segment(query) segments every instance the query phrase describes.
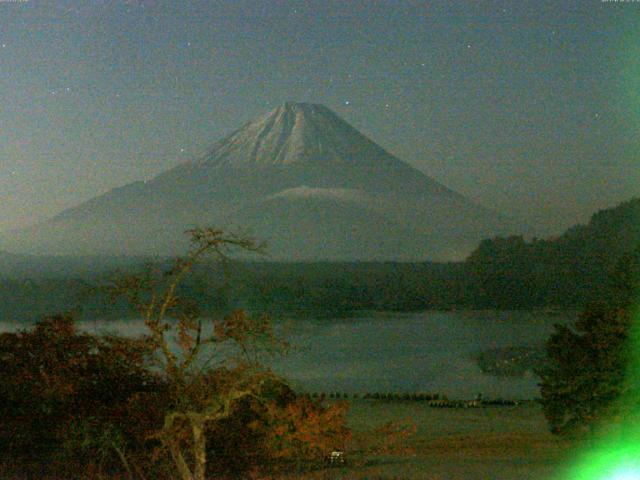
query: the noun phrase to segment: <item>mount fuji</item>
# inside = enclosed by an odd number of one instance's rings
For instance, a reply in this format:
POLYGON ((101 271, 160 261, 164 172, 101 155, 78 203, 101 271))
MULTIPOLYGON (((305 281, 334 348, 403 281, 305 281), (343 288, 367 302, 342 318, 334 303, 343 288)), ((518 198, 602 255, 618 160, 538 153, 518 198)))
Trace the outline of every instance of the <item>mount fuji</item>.
POLYGON ((261 117, 250 122, 217 143, 202 157, 179 165, 145 182, 139 181, 112 190, 29 228, 4 234, 0 242, 0 248, 19 253, 67 255, 171 255, 184 253, 188 240, 183 231, 196 226, 213 226, 246 232, 267 241, 270 258, 280 260, 452 260, 466 256, 481 239, 519 229, 510 221, 455 192, 390 154, 323 105, 304 103, 286 103, 261 117))

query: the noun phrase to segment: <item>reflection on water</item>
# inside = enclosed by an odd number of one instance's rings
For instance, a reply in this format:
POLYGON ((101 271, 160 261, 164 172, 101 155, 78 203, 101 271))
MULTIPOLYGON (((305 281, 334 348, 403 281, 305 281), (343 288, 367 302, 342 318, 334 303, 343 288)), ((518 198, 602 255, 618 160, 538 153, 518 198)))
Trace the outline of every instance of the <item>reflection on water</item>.
MULTIPOLYGON (((428 312, 414 313, 367 312, 356 318, 329 320, 296 319, 278 322, 278 331, 287 337, 293 347, 291 354, 272 362, 274 369, 300 388, 311 391, 360 393, 373 392, 435 392, 447 395, 451 398, 470 398, 481 392, 486 397, 519 398, 534 398, 538 396, 537 380, 531 372, 520 378, 506 377, 502 378, 483 374, 472 357, 481 350, 513 346, 534 346, 542 344, 551 332, 554 323, 566 323, 576 318, 574 314, 552 315, 528 312, 428 312)), ((146 332, 141 321, 84 321, 81 328, 92 333, 116 333, 126 335, 138 335, 146 332)), ((0 327, 5 331, 14 331, 25 324, 3 323, 0 327)))
POLYGON ((519 398, 536 398, 539 393, 537 379, 531 372, 520 378, 497 377, 483 374, 472 357, 481 350, 513 346, 534 346, 542 344, 552 331, 554 323, 565 323, 576 318, 571 314, 556 316, 527 312, 421 312, 408 314, 390 313, 370 313, 359 318, 329 322, 306 320, 290 322, 288 328, 290 341, 297 348, 288 357, 275 363, 275 369, 288 377, 296 384, 309 390, 351 392, 436 392, 445 394, 452 398, 471 398, 480 392, 486 397, 519 398))

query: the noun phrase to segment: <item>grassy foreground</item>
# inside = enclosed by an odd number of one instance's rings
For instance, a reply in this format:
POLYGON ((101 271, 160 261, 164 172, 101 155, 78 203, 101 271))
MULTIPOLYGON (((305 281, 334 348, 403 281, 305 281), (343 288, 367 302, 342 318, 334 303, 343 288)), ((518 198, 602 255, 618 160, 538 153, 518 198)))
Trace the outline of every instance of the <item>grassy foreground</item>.
POLYGON ((369 431, 384 423, 409 420, 417 426, 416 432, 406 441, 412 452, 399 455, 376 456, 363 463, 350 458, 348 466, 328 469, 303 476, 310 479, 395 479, 454 480, 489 480, 556 479, 560 469, 572 450, 571 443, 550 434, 539 405, 533 403, 510 407, 486 407, 471 409, 442 409, 429 407, 425 402, 418 402, 354 400, 351 404, 349 423, 355 432, 369 431))

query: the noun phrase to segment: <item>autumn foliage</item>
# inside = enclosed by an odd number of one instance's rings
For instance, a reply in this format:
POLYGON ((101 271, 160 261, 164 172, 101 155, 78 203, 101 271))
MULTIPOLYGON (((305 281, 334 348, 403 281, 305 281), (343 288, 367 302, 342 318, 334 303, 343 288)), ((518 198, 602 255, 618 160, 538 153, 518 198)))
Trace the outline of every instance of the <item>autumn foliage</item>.
POLYGON ((273 403, 268 404, 262 421, 255 421, 249 426, 257 431, 261 432, 265 449, 273 460, 283 460, 294 459, 298 462, 313 462, 318 463, 325 460, 329 452, 336 450, 345 450, 345 446, 350 437, 350 433, 347 428, 344 421, 347 407, 347 403, 336 403, 324 408, 320 408, 307 396, 299 396, 283 407, 273 403))
MULTIPOLYGON (((192 442, 188 422, 183 419, 176 421, 170 429, 164 428, 165 412, 178 410, 167 381, 147 366, 148 340, 93 336, 79 332, 70 316, 59 316, 44 320, 31 330, 0 335, 0 399, 4 414, 0 426, 0 449, 6 456, 14 459, 15 467, 26 476, 36 474, 71 478, 83 471, 82 477, 123 475, 132 478, 175 478, 169 442, 188 452, 192 442)), ((321 464, 330 451, 344 446, 349 437, 345 419, 346 407, 343 403, 324 406, 304 395, 297 395, 285 382, 269 372, 250 378, 261 383, 252 396, 238 402, 228 416, 220 421, 206 425, 208 474, 222 477, 252 472, 280 471, 293 465, 297 468, 313 468, 321 464)), ((245 364, 209 370, 197 377, 183 394, 188 398, 189 408, 196 411, 203 409, 214 396, 223 396, 251 372, 245 364)), ((231 321, 217 330, 224 336, 230 334, 231 321)))
POLYGON ((117 451, 128 449, 127 443, 144 429, 143 425, 129 423, 128 402, 137 395, 156 389, 160 384, 159 377, 144 367, 145 340, 131 340, 113 337, 98 337, 78 332, 72 318, 68 316, 55 316, 42 321, 31 330, 0 335, 0 403, 3 413, 0 425, 0 447, 5 454, 26 466, 32 465, 59 468, 58 463, 65 464, 103 462, 106 469, 111 461, 119 461, 117 451), (128 437, 120 434, 126 429, 130 430, 128 437))
POLYGON ((332 449, 343 449, 349 438, 345 404, 326 405, 296 393, 262 363, 263 356, 286 351, 286 344, 275 335, 269 318, 237 310, 216 321, 200 309, 196 298, 191 298, 179 287, 198 261, 207 253, 222 261, 235 249, 257 252, 260 247, 252 241, 209 229, 192 231, 193 249, 165 272, 151 267, 139 274, 115 275, 104 288, 115 300, 125 300, 146 326, 146 334, 136 339, 83 333, 68 314, 45 319, 30 329, 0 335, 0 453, 13 461, 0 466, 4 477, 168 479, 196 480, 244 476, 262 476, 294 467, 300 471, 320 466, 332 449))

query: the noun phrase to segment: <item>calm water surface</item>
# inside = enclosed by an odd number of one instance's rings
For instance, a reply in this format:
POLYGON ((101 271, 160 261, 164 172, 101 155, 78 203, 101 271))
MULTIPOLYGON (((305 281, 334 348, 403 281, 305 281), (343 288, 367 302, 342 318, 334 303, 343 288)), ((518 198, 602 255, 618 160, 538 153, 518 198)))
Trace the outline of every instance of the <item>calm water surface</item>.
MULTIPOLYGON (((529 312, 439 312, 430 311, 414 313, 368 312, 349 319, 294 319, 277 322, 279 333, 288 339, 293 348, 289 355, 272 361, 273 369, 287 377, 296 387, 311 391, 327 392, 336 391, 363 394, 367 392, 435 392, 447 395, 451 398, 471 398, 480 392, 486 397, 517 398, 536 398, 539 394, 536 377, 531 372, 520 378, 499 377, 483 374, 473 359, 474 354, 486 349, 513 346, 537 346, 542 344, 553 330, 553 324, 573 321, 577 315, 570 313, 557 315, 529 312)), ((83 328, 92 332, 107 332, 131 335, 145 333, 144 326, 140 321, 83 322, 83 328)), ((5 331, 13 331, 25 325, 7 323, 0 326, 5 331)))
POLYGON ((284 329, 289 331, 288 337, 296 349, 286 358, 275 363, 275 369, 290 378, 295 384, 313 391, 368 392, 437 392, 446 394, 451 398, 471 398, 480 393, 487 397, 518 398, 533 398, 539 395, 538 380, 531 372, 520 378, 506 378, 483 374, 473 359, 474 354, 486 349, 513 346, 537 346, 543 344, 553 329, 554 323, 566 323, 575 320, 575 314, 552 315, 528 312, 429 312, 415 313, 368 313, 360 317, 343 320, 299 320, 290 322, 284 329))

